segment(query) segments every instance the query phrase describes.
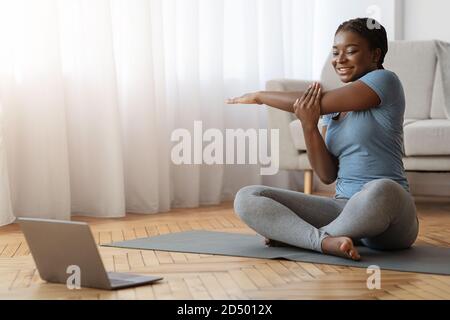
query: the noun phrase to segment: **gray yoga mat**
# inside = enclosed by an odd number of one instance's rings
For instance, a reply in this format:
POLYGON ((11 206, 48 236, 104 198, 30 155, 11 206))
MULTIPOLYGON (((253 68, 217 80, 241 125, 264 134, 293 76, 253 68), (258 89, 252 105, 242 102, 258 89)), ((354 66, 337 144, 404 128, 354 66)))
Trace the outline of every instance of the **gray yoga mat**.
POLYGON ((265 247, 262 236, 254 235, 193 230, 185 232, 166 234, 148 238, 144 238, 108 244, 103 246, 138 249, 168 251, 233 256, 269 259, 283 259, 306 262, 367 268, 371 265, 376 265, 382 269, 400 271, 450 275, 450 248, 416 245, 409 249, 397 251, 379 251, 370 249, 366 247, 357 247, 362 257, 361 261, 354 261, 347 259, 328 255, 293 247, 265 247))

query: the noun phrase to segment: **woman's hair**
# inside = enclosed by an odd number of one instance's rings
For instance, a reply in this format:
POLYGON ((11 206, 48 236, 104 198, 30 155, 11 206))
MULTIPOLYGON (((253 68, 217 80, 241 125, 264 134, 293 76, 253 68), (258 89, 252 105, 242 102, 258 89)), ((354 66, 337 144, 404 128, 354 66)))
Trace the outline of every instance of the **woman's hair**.
POLYGON ((351 31, 356 33, 367 40, 371 49, 374 50, 378 48, 381 50, 381 54, 380 59, 378 63, 378 68, 383 68, 384 59, 386 54, 388 51, 388 45, 387 34, 385 28, 379 23, 375 19, 369 18, 355 18, 347 21, 341 24, 337 29, 336 34, 342 31, 351 31))

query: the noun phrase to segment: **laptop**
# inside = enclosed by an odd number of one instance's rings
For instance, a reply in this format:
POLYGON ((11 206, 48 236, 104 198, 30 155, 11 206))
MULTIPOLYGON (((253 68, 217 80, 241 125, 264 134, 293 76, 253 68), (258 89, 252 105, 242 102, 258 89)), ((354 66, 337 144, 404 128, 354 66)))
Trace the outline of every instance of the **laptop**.
POLYGON ((112 272, 107 272, 102 261, 92 233, 87 223, 29 218, 17 218, 24 234, 41 278, 47 282, 67 284, 75 278, 68 279, 78 271, 79 286, 110 290, 126 288, 148 284, 163 279, 162 277, 112 272))

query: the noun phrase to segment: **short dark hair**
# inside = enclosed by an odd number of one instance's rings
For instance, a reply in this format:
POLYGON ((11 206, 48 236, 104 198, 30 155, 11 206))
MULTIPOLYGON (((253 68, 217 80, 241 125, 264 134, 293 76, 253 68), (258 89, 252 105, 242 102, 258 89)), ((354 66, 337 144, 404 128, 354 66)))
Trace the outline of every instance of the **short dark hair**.
POLYGON ((380 61, 378 63, 378 67, 383 68, 384 59, 388 51, 388 45, 387 34, 385 29, 379 22, 374 19, 370 18, 356 18, 343 22, 338 28, 335 35, 342 31, 351 31, 356 33, 364 38, 368 41, 369 45, 372 50, 379 48, 381 51, 380 61))

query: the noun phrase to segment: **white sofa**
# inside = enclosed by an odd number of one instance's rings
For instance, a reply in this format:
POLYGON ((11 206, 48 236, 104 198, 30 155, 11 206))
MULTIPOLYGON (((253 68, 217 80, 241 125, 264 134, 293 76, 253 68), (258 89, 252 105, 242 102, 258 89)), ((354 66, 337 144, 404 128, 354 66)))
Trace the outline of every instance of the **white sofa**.
MULTIPOLYGON (((447 119, 444 109, 444 96, 441 73, 436 54, 434 41, 400 41, 390 42, 389 49, 384 65, 386 69, 393 71, 398 75, 404 87, 406 98, 406 107, 404 119, 404 155, 403 160, 406 171, 437 172, 450 172, 450 119, 447 119)), ((312 193, 313 172, 307 156, 305 143, 300 121, 293 114, 273 108, 268 108, 268 127, 280 129, 280 169, 293 170, 303 170, 305 174, 305 193, 312 193)), ((268 81, 266 85, 266 91, 297 91, 306 89, 312 81, 281 79, 268 81)), ((321 73, 320 82, 325 91, 344 85, 340 82, 331 65, 331 53, 321 73)))

